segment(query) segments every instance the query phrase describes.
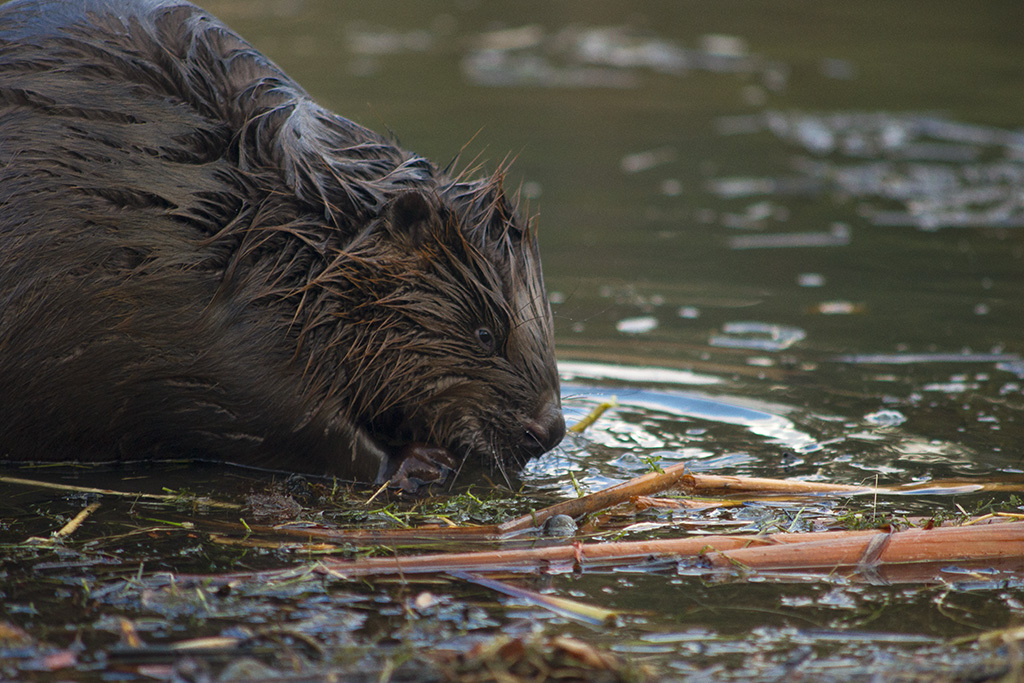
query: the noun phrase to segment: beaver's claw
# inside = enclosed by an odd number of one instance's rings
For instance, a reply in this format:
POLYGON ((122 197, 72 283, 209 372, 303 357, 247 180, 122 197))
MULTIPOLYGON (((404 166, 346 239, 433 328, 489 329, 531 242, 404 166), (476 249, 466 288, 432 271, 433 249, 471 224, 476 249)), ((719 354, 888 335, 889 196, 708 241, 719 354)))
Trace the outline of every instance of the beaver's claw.
POLYGON ((456 466, 456 461, 447 449, 422 443, 409 443, 393 456, 390 463, 388 481, 390 488, 399 489, 408 493, 415 493, 423 486, 443 483, 456 466))

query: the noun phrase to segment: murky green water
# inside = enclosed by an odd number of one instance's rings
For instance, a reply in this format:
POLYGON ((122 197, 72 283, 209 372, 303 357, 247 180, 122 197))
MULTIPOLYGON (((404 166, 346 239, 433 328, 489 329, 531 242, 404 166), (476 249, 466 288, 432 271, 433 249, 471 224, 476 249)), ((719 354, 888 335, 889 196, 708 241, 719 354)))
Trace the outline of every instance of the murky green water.
MULTIPOLYGON (((354 2, 285 0, 209 0, 206 6, 268 54, 326 106, 374 129, 392 129, 404 146, 443 163, 469 142, 466 157, 515 158, 510 177, 540 217, 545 272, 554 307, 567 413, 578 416, 607 394, 616 394, 623 408, 526 469, 524 493, 540 503, 611 484, 647 470, 651 455, 708 472, 885 484, 957 477, 978 481, 1024 482, 1024 5, 1016 1, 907 3, 781 1, 656 2, 354 2)), ((869 680, 978 674, 988 651, 950 645, 951 639, 1018 624, 1024 619, 1021 585, 971 576, 942 587, 851 585, 839 580, 776 584, 665 573, 559 576, 549 584, 555 593, 634 612, 616 631, 589 630, 475 593, 463 595, 458 616, 439 608, 430 620, 409 620, 405 593, 392 587, 306 585, 287 594, 202 595, 172 600, 157 574, 284 566, 307 559, 298 552, 230 549, 146 526, 188 515, 174 507, 105 502, 97 519, 132 536, 60 551, 11 552, 0 579, 4 619, 61 648, 82 634, 81 674, 110 679, 120 665, 90 654, 118 641, 117 612, 136 620, 152 643, 284 623, 337 656, 346 647, 399 640, 428 647, 494 631, 575 633, 683 680, 869 680), (142 564, 147 579, 121 585, 142 564)), ((810 528, 816 515, 849 509, 924 516, 1008 501, 1009 494, 975 493, 752 507, 697 516, 704 528, 754 531, 810 528)), ((4 486, 2 542, 46 534, 83 506, 81 498, 4 486)), ((81 475, 74 482, 156 492, 166 485, 240 498, 251 485, 246 474, 144 470, 129 477, 81 475)), ((686 514, 652 515, 668 531, 687 528, 686 514)))

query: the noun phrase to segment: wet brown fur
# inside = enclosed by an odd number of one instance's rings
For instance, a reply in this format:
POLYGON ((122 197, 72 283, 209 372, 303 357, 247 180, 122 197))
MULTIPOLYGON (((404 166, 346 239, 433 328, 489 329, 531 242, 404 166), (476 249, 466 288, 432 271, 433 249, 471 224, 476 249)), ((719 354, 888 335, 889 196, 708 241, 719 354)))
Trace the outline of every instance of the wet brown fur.
POLYGON ((0 7, 0 397, 0 460, 108 460, 183 455, 372 479, 385 459, 410 442, 434 443, 456 454, 520 461, 545 449, 524 425, 543 417, 561 435, 551 324, 534 231, 523 223, 502 189, 503 171, 479 180, 445 174, 430 162, 315 104, 301 88, 241 38, 196 7, 176 0, 28 0, 0 7), (492 330, 498 346, 490 351, 475 336, 481 325, 492 330))

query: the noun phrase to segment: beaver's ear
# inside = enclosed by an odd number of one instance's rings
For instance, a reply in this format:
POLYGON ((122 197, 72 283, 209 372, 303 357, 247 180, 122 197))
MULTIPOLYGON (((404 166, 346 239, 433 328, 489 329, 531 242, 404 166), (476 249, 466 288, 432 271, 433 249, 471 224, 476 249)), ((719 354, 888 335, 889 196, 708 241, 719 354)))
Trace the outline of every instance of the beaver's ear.
POLYGON ((396 240, 407 243, 414 247, 418 247, 429 241, 437 239, 436 228, 439 223, 439 219, 437 211, 427 196, 420 191, 408 191, 392 199, 386 209, 386 221, 389 231, 396 240))

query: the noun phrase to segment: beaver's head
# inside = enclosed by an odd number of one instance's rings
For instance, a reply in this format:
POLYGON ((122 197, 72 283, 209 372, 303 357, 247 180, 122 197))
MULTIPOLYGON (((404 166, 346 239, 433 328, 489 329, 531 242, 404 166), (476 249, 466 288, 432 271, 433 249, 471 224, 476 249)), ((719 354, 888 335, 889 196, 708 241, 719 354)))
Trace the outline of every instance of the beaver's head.
POLYGON ((411 189, 397 193, 318 279, 325 292, 335 291, 339 305, 321 310, 333 318, 334 334, 317 342, 333 346, 342 367, 336 386, 348 399, 349 418, 387 451, 415 441, 443 448, 458 458, 475 455, 499 464, 524 462, 557 446, 565 431, 554 355, 552 318, 543 282, 535 230, 520 219, 502 190, 500 176, 476 182, 450 181, 431 190, 411 189))

